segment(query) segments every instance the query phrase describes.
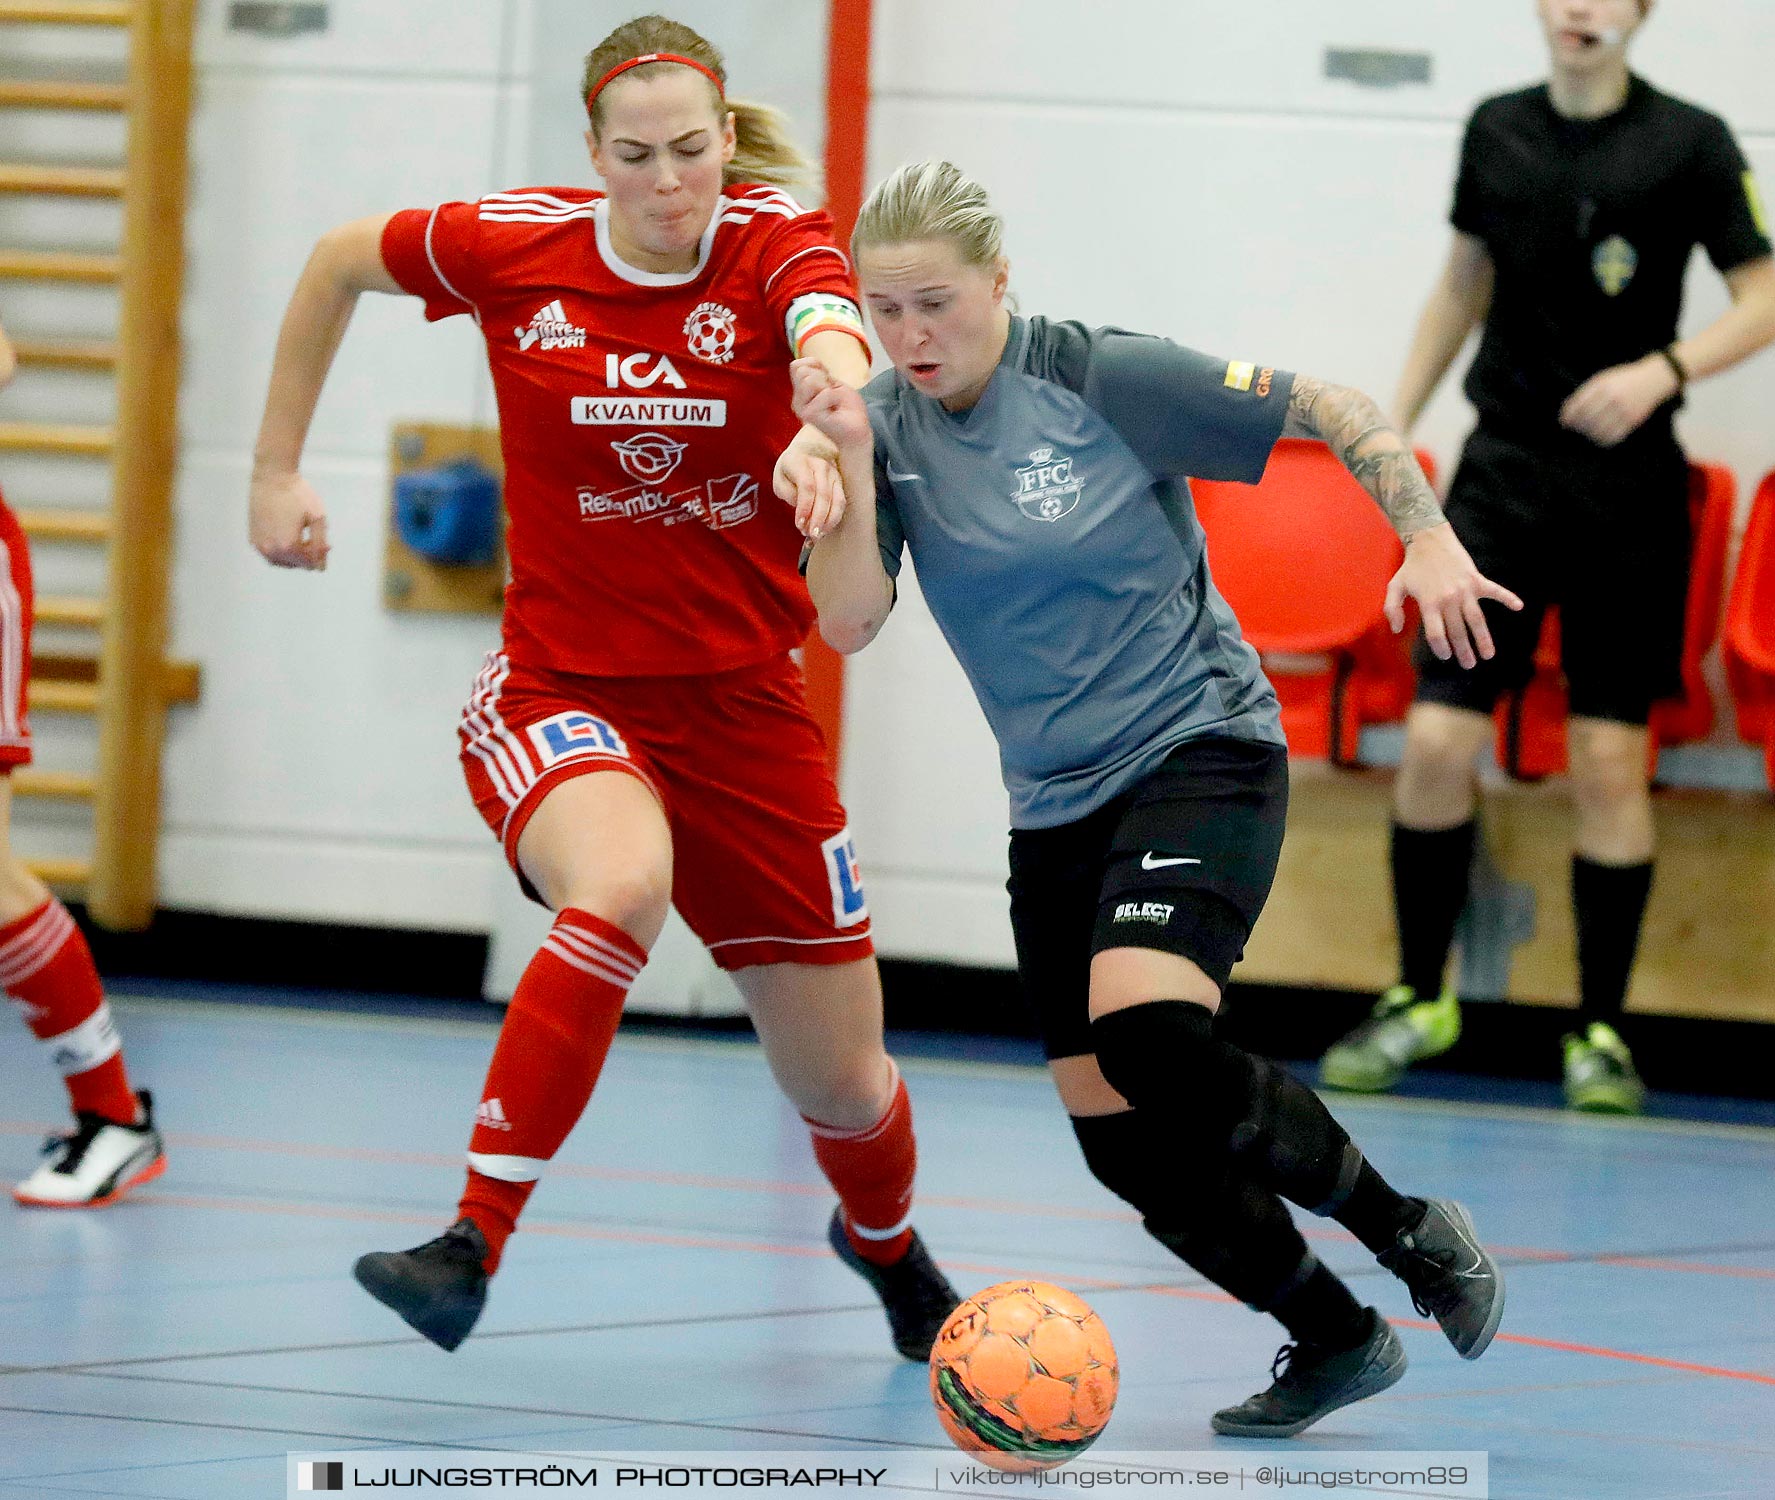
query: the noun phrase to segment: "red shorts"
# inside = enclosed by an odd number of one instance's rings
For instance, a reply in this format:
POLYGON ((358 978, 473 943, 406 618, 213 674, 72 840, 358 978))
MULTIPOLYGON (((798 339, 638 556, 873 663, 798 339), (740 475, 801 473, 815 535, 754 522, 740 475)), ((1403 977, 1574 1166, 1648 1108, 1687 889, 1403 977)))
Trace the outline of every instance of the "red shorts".
POLYGON ((27 706, 33 610, 33 581, 26 539, 14 513, 0 500, 0 775, 30 762, 32 755, 27 706))
POLYGON ((666 815, 674 846, 672 903, 724 970, 776 963, 837 964, 872 955, 867 907, 846 818, 827 764, 824 742, 805 705, 800 668, 791 657, 714 676, 593 678, 512 664, 503 653, 491 653, 459 725, 462 765, 477 807, 517 872, 516 851, 525 825, 546 792, 568 777, 615 769, 637 777, 656 795, 666 815))

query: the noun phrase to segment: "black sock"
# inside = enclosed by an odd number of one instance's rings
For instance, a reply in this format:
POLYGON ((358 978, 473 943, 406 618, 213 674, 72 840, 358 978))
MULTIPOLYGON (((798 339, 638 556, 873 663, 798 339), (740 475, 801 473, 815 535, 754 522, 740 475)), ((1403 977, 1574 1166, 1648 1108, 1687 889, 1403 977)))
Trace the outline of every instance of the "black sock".
POLYGON ((1309 1250, 1285 1205, 1273 1192, 1237 1174, 1227 1174, 1220 1184, 1193 1193, 1170 1206, 1190 1227, 1174 1228, 1148 1217, 1146 1227, 1152 1236, 1209 1281, 1255 1309, 1275 1316, 1294 1339, 1338 1350, 1354 1347, 1368 1335, 1368 1313, 1337 1276, 1326 1269, 1309 1250))
POLYGON ((1416 1225, 1427 1207, 1423 1200, 1398 1194, 1365 1159, 1348 1194, 1329 1216, 1355 1234, 1370 1252, 1377 1255, 1392 1247, 1399 1233, 1416 1225))
POLYGON ((1314 1344, 1337 1352, 1353 1348, 1366 1338, 1370 1330, 1370 1310, 1357 1301, 1345 1283, 1314 1258, 1311 1269, 1267 1308, 1297 1341, 1314 1344))
POLYGON ((1615 1023, 1622 1014, 1652 880, 1653 864, 1610 865, 1598 863, 1579 855, 1572 858, 1571 887, 1576 929, 1580 990, 1579 1024, 1584 1027, 1595 1021, 1615 1023))
POLYGON ((1407 828, 1395 821, 1391 828, 1391 864, 1400 955, 1400 981, 1412 987, 1420 999, 1433 999, 1440 993, 1458 919, 1467 900, 1476 833, 1475 820, 1470 819, 1449 829, 1425 831, 1407 828))

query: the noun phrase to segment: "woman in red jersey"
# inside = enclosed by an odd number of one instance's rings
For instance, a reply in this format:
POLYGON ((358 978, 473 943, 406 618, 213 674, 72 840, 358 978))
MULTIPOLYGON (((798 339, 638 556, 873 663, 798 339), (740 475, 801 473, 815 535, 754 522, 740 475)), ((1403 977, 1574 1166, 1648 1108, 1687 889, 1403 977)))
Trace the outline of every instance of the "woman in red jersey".
MULTIPOLYGON (((48 1136, 39 1167, 11 1190, 17 1203, 31 1207, 90 1208, 108 1205, 137 1185, 161 1176, 166 1167, 162 1140, 154 1124, 151 1095, 131 1088, 120 1040, 87 942, 62 904, 10 847, 12 773, 33 759, 27 712, 33 614, 33 577, 25 534, 10 506, 0 498, 0 986, 62 1076, 75 1118, 75 1130, 48 1136)), ((8 336, 0 329, 0 388, 11 382, 18 360, 8 336)))
POLYGON ((793 657, 814 616, 796 569, 801 538, 789 513, 767 496, 779 465, 785 485, 825 472, 790 412, 790 359, 809 354, 860 386, 869 363, 848 260, 831 242, 828 216, 803 209, 783 188, 807 168, 773 111, 727 99, 720 53, 688 27, 651 15, 618 27, 586 60, 587 145, 606 189, 528 189, 352 222, 322 237, 292 296, 277 349, 252 483, 251 541, 274 565, 322 569, 328 550, 324 505, 297 470, 304 438, 332 357, 362 290, 420 296, 429 319, 472 314, 485 337, 500 413, 511 563, 501 650, 490 655, 460 724, 462 762, 473 797, 526 890, 558 915, 511 1000, 476 1116, 459 1219, 442 1237, 409 1251, 362 1256, 357 1279, 434 1343, 453 1350, 472 1328, 522 1205, 589 1099, 628 992, 673 903, 741 989, 777 1081, 810 1125, 815 1155, 841 1200, 828 1232, 835 1251, 881 1296, 900 1352, 921 1360, 957 1298, 909 1226, 915 1154, 907 1092, 883 1046, 880 986, 850 837, 793 657))

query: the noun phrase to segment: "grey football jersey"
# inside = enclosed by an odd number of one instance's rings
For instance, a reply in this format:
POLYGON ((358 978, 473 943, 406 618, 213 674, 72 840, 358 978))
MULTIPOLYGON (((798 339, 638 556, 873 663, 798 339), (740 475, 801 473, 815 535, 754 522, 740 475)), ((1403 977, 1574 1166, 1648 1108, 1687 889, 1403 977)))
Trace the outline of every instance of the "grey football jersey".
POLYGON ((908 549, 932 613, 962 665, 997 739, 1014 828, 1050 827, 1080 819, 1127 789, 1185 741, 1213 735, 1284 744, 1274 692, 1208 573, 1204 535, 1190 500, 1186 476, 1256 482, 1283 427, 1291 375, 1215 359, 1155 337, 1034 317, 1013 319, 1004 355, 977 405, 953 414, 889 370, 864 389, 874 434, 879 544, 884 567, 896 577, 908 549))

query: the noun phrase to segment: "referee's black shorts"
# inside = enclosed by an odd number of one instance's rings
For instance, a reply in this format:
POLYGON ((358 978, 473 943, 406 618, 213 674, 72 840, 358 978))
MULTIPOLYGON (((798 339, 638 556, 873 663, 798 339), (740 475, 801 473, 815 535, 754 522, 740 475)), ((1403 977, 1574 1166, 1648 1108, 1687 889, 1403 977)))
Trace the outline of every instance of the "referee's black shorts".
POLYGON ((1561 648, 1571 715, 1645 725, 1652 703, 1681 691, 1680 669, 1691 546, 1686 459, 1666 424, 1635 435, 1615 449, 1603 449, 1572 433, 1532 442, 1480 425, 1466 445, 1444 509, 1481 573, 1519 595, 1526 606, 1517 614, 1489 602, 1483 605, 1497 653, 1470 671, 1436 658, 1420 635, 1415 651, 1418 701, 1483 712, 1530 680, 1545 609, 1559 607, 1561 648))
POLYGON ((1021 987, 1035 1011, 1049 1059, 1090 1054, 1088 997, 1090 962, 1097 952, 1116 947, 1150 948, 1188 958, 1223 988, 1270 891, 1283 840, 1288 794, 1287 753, 1280 745, 1213 737, 1182 744, 1131 790, 1084 818, 1058 827, 1011 832, 1008 888, 1021 987))

